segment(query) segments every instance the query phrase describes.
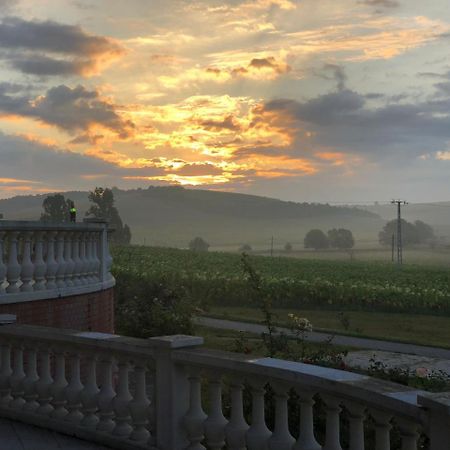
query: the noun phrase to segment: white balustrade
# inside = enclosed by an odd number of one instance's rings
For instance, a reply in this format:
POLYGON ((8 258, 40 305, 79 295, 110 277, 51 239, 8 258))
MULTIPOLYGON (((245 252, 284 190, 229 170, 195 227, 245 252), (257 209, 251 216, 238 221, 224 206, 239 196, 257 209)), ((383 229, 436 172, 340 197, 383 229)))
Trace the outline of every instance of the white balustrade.
POLYGON ((246 450, 246 434, 249 428, 248 424, 245 420, 243 410, 243 390, 244 386, 242 382, 242 378, 234 378, 231 383, 230 387, 231 393, 231 413, 229 422, 226 427, 226 439, 227 445, 230 450, 246 450))
POLYGON ((40 222, 10 221, 0 220, 0 304, 55 298, 98 291, 114 287, 115 280, 109 271, 111 267, 111 258, 108 248, 108 232, 106 223, 100 221, 71 224, 51 224, 40 222))
POLYGON ((252 419, 250 427, 246 435, 246 441, 248 450, 269 450, 269 440, 272 434, 272 433, 267 426, 265 420, 265 381, 258 379, 250 381, 251 385, 252 403, 252 419))
POLYGON ((65 371, 65 353, 63 349, 57 348, 55 351, 55 373, 54 382, 50 388, 50 392, 52 399, 52 405, 54 409, 51 413, 51 417, 58 420, 64 419, 68 414, 68 410, 66 409, 67 401, 66 391, 68 384, 65 371))
POLYGON ((132 400, 131 394, 129 390, 129 362, 125 359, 120 359, 118 365, 118 384, 117 393, 112 402, 113 409, 114 409, 116 425, 112 433, 121 437, 128 437, 133 430, 131 424, 131 418, 129 405, 132 400))
POLYGON ((65 395, 67 399, 67 409, 69 413, 65 416, 65 420, 73 423, 78 424, 82 421, 83 417, 81 410, 82 406, 81 401, 81 394, 83 387, 80 377, 80 357, 78 353, 72 353, 70 356, 70 363, 71 367, 70 372, 70 379, 69 383, 65 389, 65 395))
POLYGON ((32 292, 33 288, 32 283, 34 271, 34 265, 31 258, 32 251, 31 246, 31 241, 32 233, 26 231, 23 235, 23 250, 21 266, 21 274, 20 276, 22 283, 20 290, 24 292, 32 292))
POLYGON ((432 394, 358 374, 268 358, 254 359, 247 356, 201 349, 199 338, 184 336, 162 337, 143 340, 111 335, 16 325, 0 326, 1 367, 0 374, 0 416, 32 423, 81 437, 116 448, 172 450, 237 450, 340 450, 345 439, 348 450, 419 450, 420 434, 425 434, 430 440, 429 450, 447 450, 450 439, 450 393, 432 394), (392 446, 391 435, 401 439, 398 447, 392 446), (153 407, 155 424, 151 428, 149 418, 153 407), (147 379, 155 387, 147 390, 147 379), (343 423, 349 426, 341 428, 341 413, 343 423), (41 362, 36 371, 36 359, 41 362), (69 375, 66 380, 66 363, 69 375), (207 402, 201 398, 206 393, 207 402))
POLYGON ((16 293, 20 290, 19 286, 21 267, 18 261, 18 237, 19 233, 17 231, 13 231, 8 234, 9 248, 9 255, 7 267, 7 279, 8 283, 7 292, 10 293, 16 293))
POLYGON ((216 373, 211 373, 209 381, 209 413, 203 424, 206 443, 211 450, 221 450, 225 445, 225 428, 228 422, 226 418, 224 417, 222 407, 222 382, 220 374, 216 373))
POLYGON ((190 450, 207 450, 201 443, 204 438, 203 423, 207 417, 202 408, 201 399, 201 385, 200 374, 194 368, 188 377, 190 388, 189 396, 190 402, 188 411, 184 418, 184 424, 187 432, 187 436, 190 444, 188 448, 190 450))
POLYGON ((24 394, 24 398, 26 402, 23 408, 24 411, 35 412, 39 407, 39 403, 37 402, 38 394, 36 389, 36 385, 39 379, 37 368, 37 351, 35 346, 32 343, 31 346, 26 348, 27 354, 26 376, 23 382, 24 394))
POLYGON ((6 264, 4 262, 4 242, 5 232, 4 232, 0 230, 0 295, 4 294, 5 293, 5 289, 4 285, 7 268, 6 264))
POLYGON ((273 433, 268 442, 270 450, 287 450, 291 449, 295 441, 289 430, 288 421, 288 388, 284 385, 276 382, 273 387, 275 394, 276 403, 275 408, 275 423, 273 433))

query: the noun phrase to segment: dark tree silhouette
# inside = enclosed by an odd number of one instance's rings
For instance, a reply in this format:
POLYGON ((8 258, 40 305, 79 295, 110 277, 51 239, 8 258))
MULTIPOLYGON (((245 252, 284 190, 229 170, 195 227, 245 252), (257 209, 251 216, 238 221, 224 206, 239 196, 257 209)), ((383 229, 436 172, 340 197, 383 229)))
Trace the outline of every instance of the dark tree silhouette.
POLYGON ((210 246, 205 240, 200 237, 197 237, 190 241, 189 245, 189 249, 193 251, 200 252, 207 252, 210 246))
POLYGON ((131 240, 131 231, 127 224, 124 225, 117 209, 114 205, 114 195, 112 190, 107 188, 96 187, 94 191, 90 192, 88 197, 92 204, 86 213, 86 216, 92 216, 96 218, 107 220, 111 228, 115 230, 112 235, 111 240, 113 243, 125 245, 129 244, 131 240))
POLYGON ((353 235, 351 231, 347 229, 340 228, 338 229, 332 229, 328 231, 328 235, 329 243, 330 247, 340 249, 349 249, 353 248, 354 244, 354 240, 353 235))
POLYGON ((325 249, 329 247, 329 242, 327 237, 322 230, 314 229, 309 231, 306 235, 304 239, 304 248, 312 248, 317 250, 320 249, 325 249))
MULTIPOLYGON (((435 237, 434 232, 431 226, 421 221, 416 221, 412 223, 401 218, 402 234, 402 241, 404 246, 412 245, 423 244, 434 241, 435 237)), ((391 245, 392 241, 392 235, 394 235, 396 240, 397 234, 397 220, 395 219, 387 223, 379 234, 379 242, 383 245, 391 245)))
POLYGON ((60 194, 55 194, 49 196, 45 198, 42 204, 44 211, 41 215, 40 220, 44 222, 57 222, 55 223, 69 222, 70 218, 70 214, 69 212, 72 201, 69 199, 65 199, 64 195, 60 194))

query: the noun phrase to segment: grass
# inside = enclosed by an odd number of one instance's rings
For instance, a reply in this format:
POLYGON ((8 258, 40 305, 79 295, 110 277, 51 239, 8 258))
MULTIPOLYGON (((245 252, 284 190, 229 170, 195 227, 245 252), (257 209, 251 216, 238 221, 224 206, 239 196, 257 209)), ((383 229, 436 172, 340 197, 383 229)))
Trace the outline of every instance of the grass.
MULTIPOLYGON (((267 352, 264 346, 260 335, 252 333, 232 330, 223 330, 202 326, 195 326, 195 335, 204 337, 205 342, 204 347, 212 349, 242 353, 237 342, 239 340, 246 343, 251 352, 251 356, 263 357, 267 356, 267 352)), ((320 350, 324 344, 307 342, 304 347, 310 352, 312 352, 320 350)), ((358 350, 353 347, 333 346, 333 352, 341 352, 358 350)), ((292 348, 297 349, 298 345, 291 341, 292 348)))
MULTIPOLYGON (((397 313, 387 313, 351 311, 344 313, 344 317, 348 319, 348 329, 344 327, 337 311, 317 310, 273 309, 276 316, 276 325, 281 326, 289 326, 288 313, 293 313, 299 316, 308 318, 316 331, 323 330, 340 334, 381 339, 446 348, 450 348, 450 317, 397 313)), ((255 322, 261 322, 262 318, 261 312, 255 308, 241 307, 220 307, 212 306, 205 315, 207 316, 232 320, 255 322)))

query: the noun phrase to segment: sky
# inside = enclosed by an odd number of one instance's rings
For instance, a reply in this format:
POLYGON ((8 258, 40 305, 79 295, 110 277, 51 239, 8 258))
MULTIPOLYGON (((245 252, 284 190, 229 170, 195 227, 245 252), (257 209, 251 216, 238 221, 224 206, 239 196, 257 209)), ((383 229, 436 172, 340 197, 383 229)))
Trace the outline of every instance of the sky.
POLYGON ((87 190, 99 186, 115 186, 126 189, 154 185, 174 185, 269 196, 294 201, 341 202, 368 202, 404 198, 412 202, 450 200, 450 7, 447 0, 170 0, 0 0, 0 198, 65 190, 87 190))

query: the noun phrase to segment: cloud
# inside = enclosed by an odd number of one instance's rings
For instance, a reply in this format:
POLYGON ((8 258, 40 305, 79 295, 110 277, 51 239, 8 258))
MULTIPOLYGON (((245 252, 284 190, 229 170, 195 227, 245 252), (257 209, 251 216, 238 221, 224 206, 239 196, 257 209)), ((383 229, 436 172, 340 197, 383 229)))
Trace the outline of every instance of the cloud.
POLYGON ((364 4, 370 6, 380 7, 391 8, 395 8, 400 6, 400 5, 399 1, 395 0, 361 0, 357 3, 364 4))
POLYGON ((72 88, 65 85, 59 85, 48 90, 45 95, 34 97, 27 95, 15 95, 21 92, 18 85, 5 84, 0 86, 0 111, 7 114, 33 118, 72 134, 80 132, 90 134, 98 134, 94 131, 99 128, 108 130, 120 138, 124 139, 131 136, 134 126, 132 122, 123 118, 117 113, 115 105, 106 99, 102 98, 98 91, 85 89, 82 85, 72 88))
MULTIPOLYGON (((373 108, 368 104, 365 96, 345 88, 344 90, 321 95, 310 100, 302 102, 288 99, 279 99, 266 103, 265 110, 278 115, 286 120, 295 120, 299 129, 309 128, 311 132, 311 145, 319 148, 328 147, 347 154, 361 155, 370 160, 380 163, 387 160, 396 159, 408 164, 424 153, 432 153, 445 148, 450 138, 450 129, 448 125, 450 106, 450 92, 438 98, 432 98, 418 103, 386 104, 378 108, 373 108)), ((297 137, 293 147, 304 140, 297 137)))
POLYGON ((16 17, 7 17, 0 21, 0 46, 1 50, 0 57, 8 62, 11 67, 24 73, 38 75, 78 75, 87 76, 95 74, 118 57, 124 54, 124 48, 111 38, 89 34, 78 26, 66 25, 51 21, 29 21, 16 17))

